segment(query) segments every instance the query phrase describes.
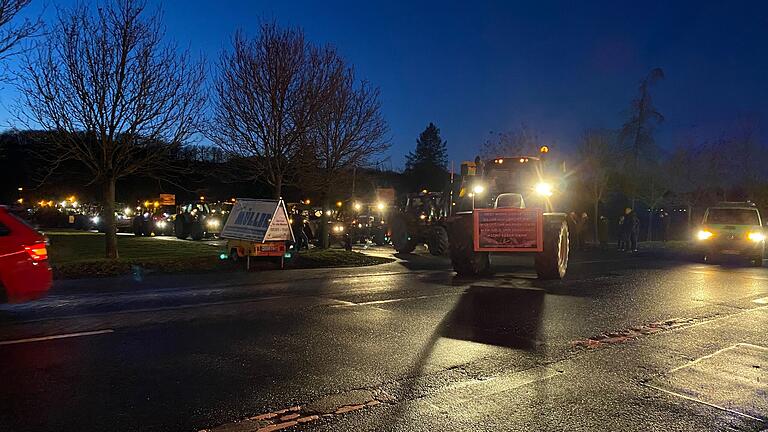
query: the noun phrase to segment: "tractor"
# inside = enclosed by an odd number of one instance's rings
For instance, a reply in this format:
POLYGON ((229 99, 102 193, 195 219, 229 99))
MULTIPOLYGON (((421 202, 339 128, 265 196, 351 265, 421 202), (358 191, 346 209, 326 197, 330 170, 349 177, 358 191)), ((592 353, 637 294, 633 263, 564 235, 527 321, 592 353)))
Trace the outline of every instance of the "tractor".
POLYGON ((133 233, 137 236, 147 236, 172 235, 175 229, 169 219, 175 210, 175 206, 169 205, 161 205, 159 201, 145 201, 136 207, 135 217, 133 217, 132 226, 133 233))
POLYGON ((232 206, 232 202, 213 203, 209 203, 203 200, 186 204, 179 206, 177 214, 171 216, 174 227, 175 236, 179 239, 185 239, 189 237, 193 240, 198 240, 216 235, 220 232, 231 210, 232 206))
POLYGON ((462 178, 453 212, 446 220, 450 249, 450 256, 454 269, 459 276, 474 276, 491 274, 491 253, 516 253, 535 254, 534 264, 537 275, 540 279, 561 279, 566 275, 570 246, 566 214, 553 211, 556 201, 562 194, 564 186, 555 182, 558 173, 548 172, 544 157, 550 149, 542 147, 540 156, 501 157, 485 161, 476 158, 474 162, 463 162, 462 167, 462 178))
POLYGON ((391 240, 395 249, 401 253, 411 253, 420 244, 426 244, 431 255, 438 256, 443 255, 448 251, 449 239, 446 224, 446 218, 448 214, 449 204, 446 198, 447 194, 440 192, 431 192, 424 190, 419 193, 408 194, 405 207, 390 220, 391 240))

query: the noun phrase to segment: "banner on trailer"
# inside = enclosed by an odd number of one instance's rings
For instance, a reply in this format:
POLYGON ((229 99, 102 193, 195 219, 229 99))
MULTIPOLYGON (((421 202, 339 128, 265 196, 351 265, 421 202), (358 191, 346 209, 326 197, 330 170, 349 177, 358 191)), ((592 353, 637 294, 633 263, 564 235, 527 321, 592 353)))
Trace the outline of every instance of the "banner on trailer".
POLYGON ((237 199, 223 229, 220 236, 226 239, 242 240, 254 242, 275 241, 294 241, 293 234, 290 226, 286 208, 282 200, 237 199))
POLYGON ((502 208, 504 209, 474 209, 474 250, 480 252, 543 252, 543 212, 539 209, 502 208))

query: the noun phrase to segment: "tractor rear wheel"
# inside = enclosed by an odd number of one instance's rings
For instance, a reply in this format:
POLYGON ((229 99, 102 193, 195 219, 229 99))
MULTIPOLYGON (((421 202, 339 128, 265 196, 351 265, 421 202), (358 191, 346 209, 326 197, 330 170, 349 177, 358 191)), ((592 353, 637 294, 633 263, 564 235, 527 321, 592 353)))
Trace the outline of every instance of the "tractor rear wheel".
POLYGON ((434 226, 430 233, 430 236, 428 242, 428 248, 431 255, 436 256, 440 256, 445 255, 449 247, 449 243, 448 234, 446 230, 443 226, 434 226))
POLYGON ((190 225, 189 229, 191 240, 198 241, 203 239, 205 233, 204 232, 201 222, 197 221, 193 221, 190 225))
POLYGON ((188 229, 188 225, 185 223, 183 215, 177 215, 174 222, 174 226, 175 236, 179 239, 186 239, 189 235, 188 229))
POLYGON ((392 244, 397 252, 402 253, 410 253, 414 251, 417 243, 412 233, 410 233, 406 222, 400 217, 396 217, 392 222, 392 244))
POLYGON ((547 220, 545 215, 545 223, 543 235, 543 252, 537 253, 535 260, 535 268, 539 279, 550 280, 554 280, 562 279, 566 274, 570 252, 569 235, 567 224, 564 220, 560 220, 559 223, 547 220))

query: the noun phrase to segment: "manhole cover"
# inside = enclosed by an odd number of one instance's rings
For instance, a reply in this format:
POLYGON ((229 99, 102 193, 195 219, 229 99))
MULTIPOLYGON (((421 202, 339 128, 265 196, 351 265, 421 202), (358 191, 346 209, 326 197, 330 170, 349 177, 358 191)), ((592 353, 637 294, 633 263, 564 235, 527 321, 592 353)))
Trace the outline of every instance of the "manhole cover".
POLYGON ((768 348, 747 344, 737 344, 696 360, 683 366, 673 369, 663 377, 655 380, 647 385, 659 390, 761 421, 768 420, 768 348))

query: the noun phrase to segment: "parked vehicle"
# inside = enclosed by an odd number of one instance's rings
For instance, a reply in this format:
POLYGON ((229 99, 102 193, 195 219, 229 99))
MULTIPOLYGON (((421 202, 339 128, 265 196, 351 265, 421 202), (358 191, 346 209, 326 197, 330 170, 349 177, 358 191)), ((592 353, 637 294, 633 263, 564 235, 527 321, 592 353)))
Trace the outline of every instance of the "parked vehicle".
POLYGON ((709 262, 724 256, 736 256, 748 259, 753 266, 761 266, 764 258, 766 236, 760 213, 754 204, 747 202, 724 202, 707 209, 704 216, 701 226, 696 235, 698 249, 705 262, 709 262))
POLYGON ((7 208, 0 206, 0 297, 7 302, 17 302, 31 300, 45 295, 52 285, 52 273, 48 261, 46 238, 20 219, 8 212, 7 208))

